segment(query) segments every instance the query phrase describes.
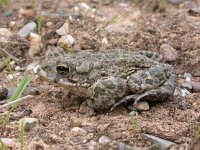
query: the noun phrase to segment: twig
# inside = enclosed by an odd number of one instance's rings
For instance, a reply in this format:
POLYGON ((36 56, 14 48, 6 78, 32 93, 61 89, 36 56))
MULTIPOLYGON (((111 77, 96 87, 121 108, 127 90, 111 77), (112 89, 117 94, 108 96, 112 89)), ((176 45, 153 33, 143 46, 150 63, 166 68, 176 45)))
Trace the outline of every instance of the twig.
POLYGON ((1 52, 2 50, 3 52, 4 53, 12 59, 16 61, 19 61, 19 59, 10 54, 6 51, 4 49, 0 48, 1 52))
POLYGON ((26 96, 25 96, 21 98, 15 100, 7 103, 1 106, 0 107, 1 110, 2 108, 10 106, 16 103, 25 101, 26 100, 30 99, 34 97, 33 95, 28 95, 26 96))

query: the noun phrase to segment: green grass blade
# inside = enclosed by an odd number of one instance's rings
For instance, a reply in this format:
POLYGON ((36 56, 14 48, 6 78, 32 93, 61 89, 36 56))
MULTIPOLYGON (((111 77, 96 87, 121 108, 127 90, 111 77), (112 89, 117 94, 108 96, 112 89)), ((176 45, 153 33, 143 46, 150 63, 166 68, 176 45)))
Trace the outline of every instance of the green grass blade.
POLYGON ((9 0, 1 0, 2 5, 4 6, 8 6, 9 4, 9 0))
MULTIPOLYGON (((25 76, 20 82, 18 86, 15 91, 15 92, 10 99, 10 101, 16 100, 16 99, 20 98, 22 94, 32 79, 30 76, 25 76)), ((3 128, 5 128, 10 117, 11 112, 17 107, 19 103, 14 103, 16 104, 13 104, 11 108, 8 112, 4 120, 3 124, 3 128)))
POLYGON ((20 129, 19 135, 20 149, 21 150, 23 150, 24 142, 24 135, 25 137, 24 128, 24 119, 22 119, 21 121, 20 119, 19 126, 19 131, 20 129))

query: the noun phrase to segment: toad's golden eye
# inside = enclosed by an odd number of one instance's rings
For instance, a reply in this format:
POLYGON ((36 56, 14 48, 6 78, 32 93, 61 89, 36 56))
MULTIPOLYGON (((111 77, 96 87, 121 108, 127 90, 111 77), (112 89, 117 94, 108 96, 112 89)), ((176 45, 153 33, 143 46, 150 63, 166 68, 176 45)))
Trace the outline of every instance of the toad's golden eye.
POLYGON ((56 68, 57 73, 61 75, 65 75, 69 73, 69 67, 66 65, 58 65, 56 68))

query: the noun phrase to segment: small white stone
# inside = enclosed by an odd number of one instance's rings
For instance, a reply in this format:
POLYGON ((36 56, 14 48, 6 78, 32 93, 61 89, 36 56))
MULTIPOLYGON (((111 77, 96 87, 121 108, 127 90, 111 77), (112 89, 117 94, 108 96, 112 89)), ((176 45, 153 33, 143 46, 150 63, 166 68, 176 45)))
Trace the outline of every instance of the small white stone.
POLYGON ((39 65, 34 67, 33 68, 33 73, 35 74, 39 73, 38 72, 39 65))
POLYGON ((190 95, 191 94, 188 90, 184 88, 185 89, 180 89, 180 95, 183 97, 187 96, 185 95, 190 95))
POLYGON ((73 45, 75 41, 73 37, 71 35, 67 35, 67 38, 70 46, 72 46, 73 45))
POLYGON ((30 41, 30 48, 28 52, 29 58, 30 56, 33 60, 35 56, 36 55, 40 53, 43 46, 43 44, 41 42, 41 36, 35 33, 30 33, 29 39, 30 41))
POLYGON ((59 46, 64 48, 69 47, 71 47, 75 42, 74 38, 70 35, 64 35, 66 36, 62 36, 58 41, 58 44, 59 46))
POLYGON ((86 12, 90 9, 90 6, 87 4, 83 2, 81 3, 79 3, 78 6, 86 12))
POLYGON ((61 36, 67 35, 69 32, 69 24, 68 23, 64 23, 63 26, 62 26, 57 30, 56 31, 57 34, 61 36))
POLYGON ((191 78, 189 77, 188 76, 185 80, 187 81, 185 82, 191 82, 191 78))
POLYGON ((21 70, 21 67, 20 66, 16 66, 15 69, 17 71, 21 70))
POLYGON ((12 34, 12 33, 9 29, 5 28, 0 28, 0 40, 2 40, 6 42, 6 41, 12 34))
POLYGON ((95 13, 96 12, 96 8, 93 8, 92 11, 92 13, 95 13))
POLYGON ((102 41, 102 45, 108 45, 108 41, 107 38, 103 38, 102 41))
POLYGON ((69 20, 72 21, 73 19, 73 17, 71 16, 69 16, 69 20))
POLYGON ((47 22, 46 25, 46 27, 50 28, 53 24, 53 22, 47 22))
POLYGON ((73 8, 75 12, 78 12, 79 11, 79 7, 76 6, 73 8))
POLYGON ((76 132, 79 133, 77 132, 81 133, 85 133, 87 132, 83 129, 78 127, 74 127, 70 130, 73 132, 76 132))
POLYGON ((110 143, 112 141, 108 138, 110 137, 105 136, 101 136, 99 139, 99 143, 103 145, 106 145, 110 143))
POLYGON ((16 21, 11 21, 9 24, 10 29, 11 28, 15 26, 16 25, 16 21))
POLYGON ((25 131, 28 131, 33 128, 37 126, 38 126, 38 120, 35 118, 24 118, 20 120, 20 123, 23 123, 23 127, 25 131))
POLYGON ((32 33, 31 31, 29 38, 31 44, 33 44, 41 42, 41 36, 35 33, 32 33))
POLYGON ((14 78, 12 74, 8 74, 7 78, 8 76, 8 79, 13 80, 14 78))

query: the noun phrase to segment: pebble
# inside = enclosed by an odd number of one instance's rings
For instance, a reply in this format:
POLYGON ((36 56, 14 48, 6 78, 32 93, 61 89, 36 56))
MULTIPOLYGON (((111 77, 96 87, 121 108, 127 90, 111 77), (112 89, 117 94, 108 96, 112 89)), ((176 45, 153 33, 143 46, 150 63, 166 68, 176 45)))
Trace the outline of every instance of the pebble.
POLYGON ((169 3, 176 5, 180 4, 185 0, 168 0, 169 3))
POLYGON ((70 47, 75 43, 75 39, 70 35, 65 35, 61 37, 58 41, 58 45, 63 48, 65 49, 66 48, 70 47))
POLYGON ((186 95, 190 95, 191 94, 187 89, 183 88, 184 89, 180 89, 180 96, 185 97, 186 95))
POLYGON ((16 22, 14 21, 10 21, 9 26, 11 28, 13 28, 16 24, 16 22))
POLYGON ((57 34, 61 36, 67 35, 69 32, 69 24, 68 23, 64 23, 63 26, 62 26, 57 30, 56 31, 57 34))
POLYGON ((134 106, 137 110, 144 111, 148 111, 150 109, 149 104, 148 102, 144 101, 141 101, 137 102, 134 106))
POLYGON ((29 38, 30 44, 30 48, 28 52, 29 57, 33 59, 35 58, 35 55, 37 55, 41 52, 43 45, 41 42, 41 36, 35 33, 32 33, 31 31, 29 38))
POLYGON ((185 79, 190 78, 192 78, 192 75, 190 73, 186 73, 186 71, 183 75, 184 80, 185 79))
POLYGON ((132 111, 128 114, 131 116, 137 116, 138 114, 138 112, 133 110, 134 111, 132 111))
POLYGON ((84 2, 80 3, 78 5, 83 11, 87 12, 90 8, 90 6, 84 2))
MULTIPOLYGON (((0 138, 0 142, 1 141, 5 144, 7 148, 12 149, 18 149, 19 148, 19 144, 12 139, 10 138, 0 138)), ((1 143, 0 145, 1 147, 1 143)))
POLYGON ((5 12, 4 10, 3 16, 8 17, 12 16, 13 12, 12 10, 6 10, 5 12))
POLYGON ((165 140, 148 134, 143 134, 143 136, 150 140, 153 144, 155 144, 162 150, 168 150, 171 146, 176 145, 176 144, 170 141, 165 140))
POLYGON ((8 89, 3 87, 0 87, 0 101, 3 100, 5 100, 7 97, 8 93, 8 89))
POLYGON ((27 16, 29 17, 34 15, 34 11, 31 9, 20 9, 19 12, 20 15, 27 16))
POLYGON ((37 27, 37 26, 35 22, 31 22, 27 24, 20 29, 17 33, 20 37, 25 38, 27 38, 31 32, 33 32, 37 27))
POLYGON ((80 133, 86 133, 86 131, 82 128, 78 127, 74 127, 70 130, 73 132, 80 133))
POLYGON ((20 123, 24 123, 23 128, 25 131, 28 131, 35 127, 39 125, 38 120, 39 119, 33 118, 24 118, 20 120, 20 123))
POLYGON ((12 34, 12 33, 9 29, 5 28, 0 28, 0 40, 4 41, 8 40, 8 39, 12 34))
POLYGON ((180 103, 179 101, 179 105, 178 108, 182 110, 185 110, 189 108, 189 106, 187 102, 185 101, 181 101, 180 103))
POLYGON ((53 22, 47 22, 46 25, 46 27, 50 28, 51 26, 52 28, 53 22))
POLYGON ((8 74, 7 78, 10 80, 13 80, 14 78, 14 76, 12 74, 8 74))
POLYGON ((109 137, 105 136, 101 136, 99 139, 99 143, 103 145, 106 145, 110 143, 111 141, 109 137))
POLYGON ((195 92, 200 92, 200 82, 192 81, 193 82, 189 82, 192 86, 192 91, 195 92))
POLYGON ((160 47, 160 51, 162 54, 164 59, 167 61, 171 62, 172 61, 176 61, 179 56, 177 50, 170 46, 171 45, 166 44, 162 44, 160 47))
POLYGON ((102 42, 102 46, 107 46, 108 45, 108 41, 107 38, 103 38, 101 44, 102 42))

